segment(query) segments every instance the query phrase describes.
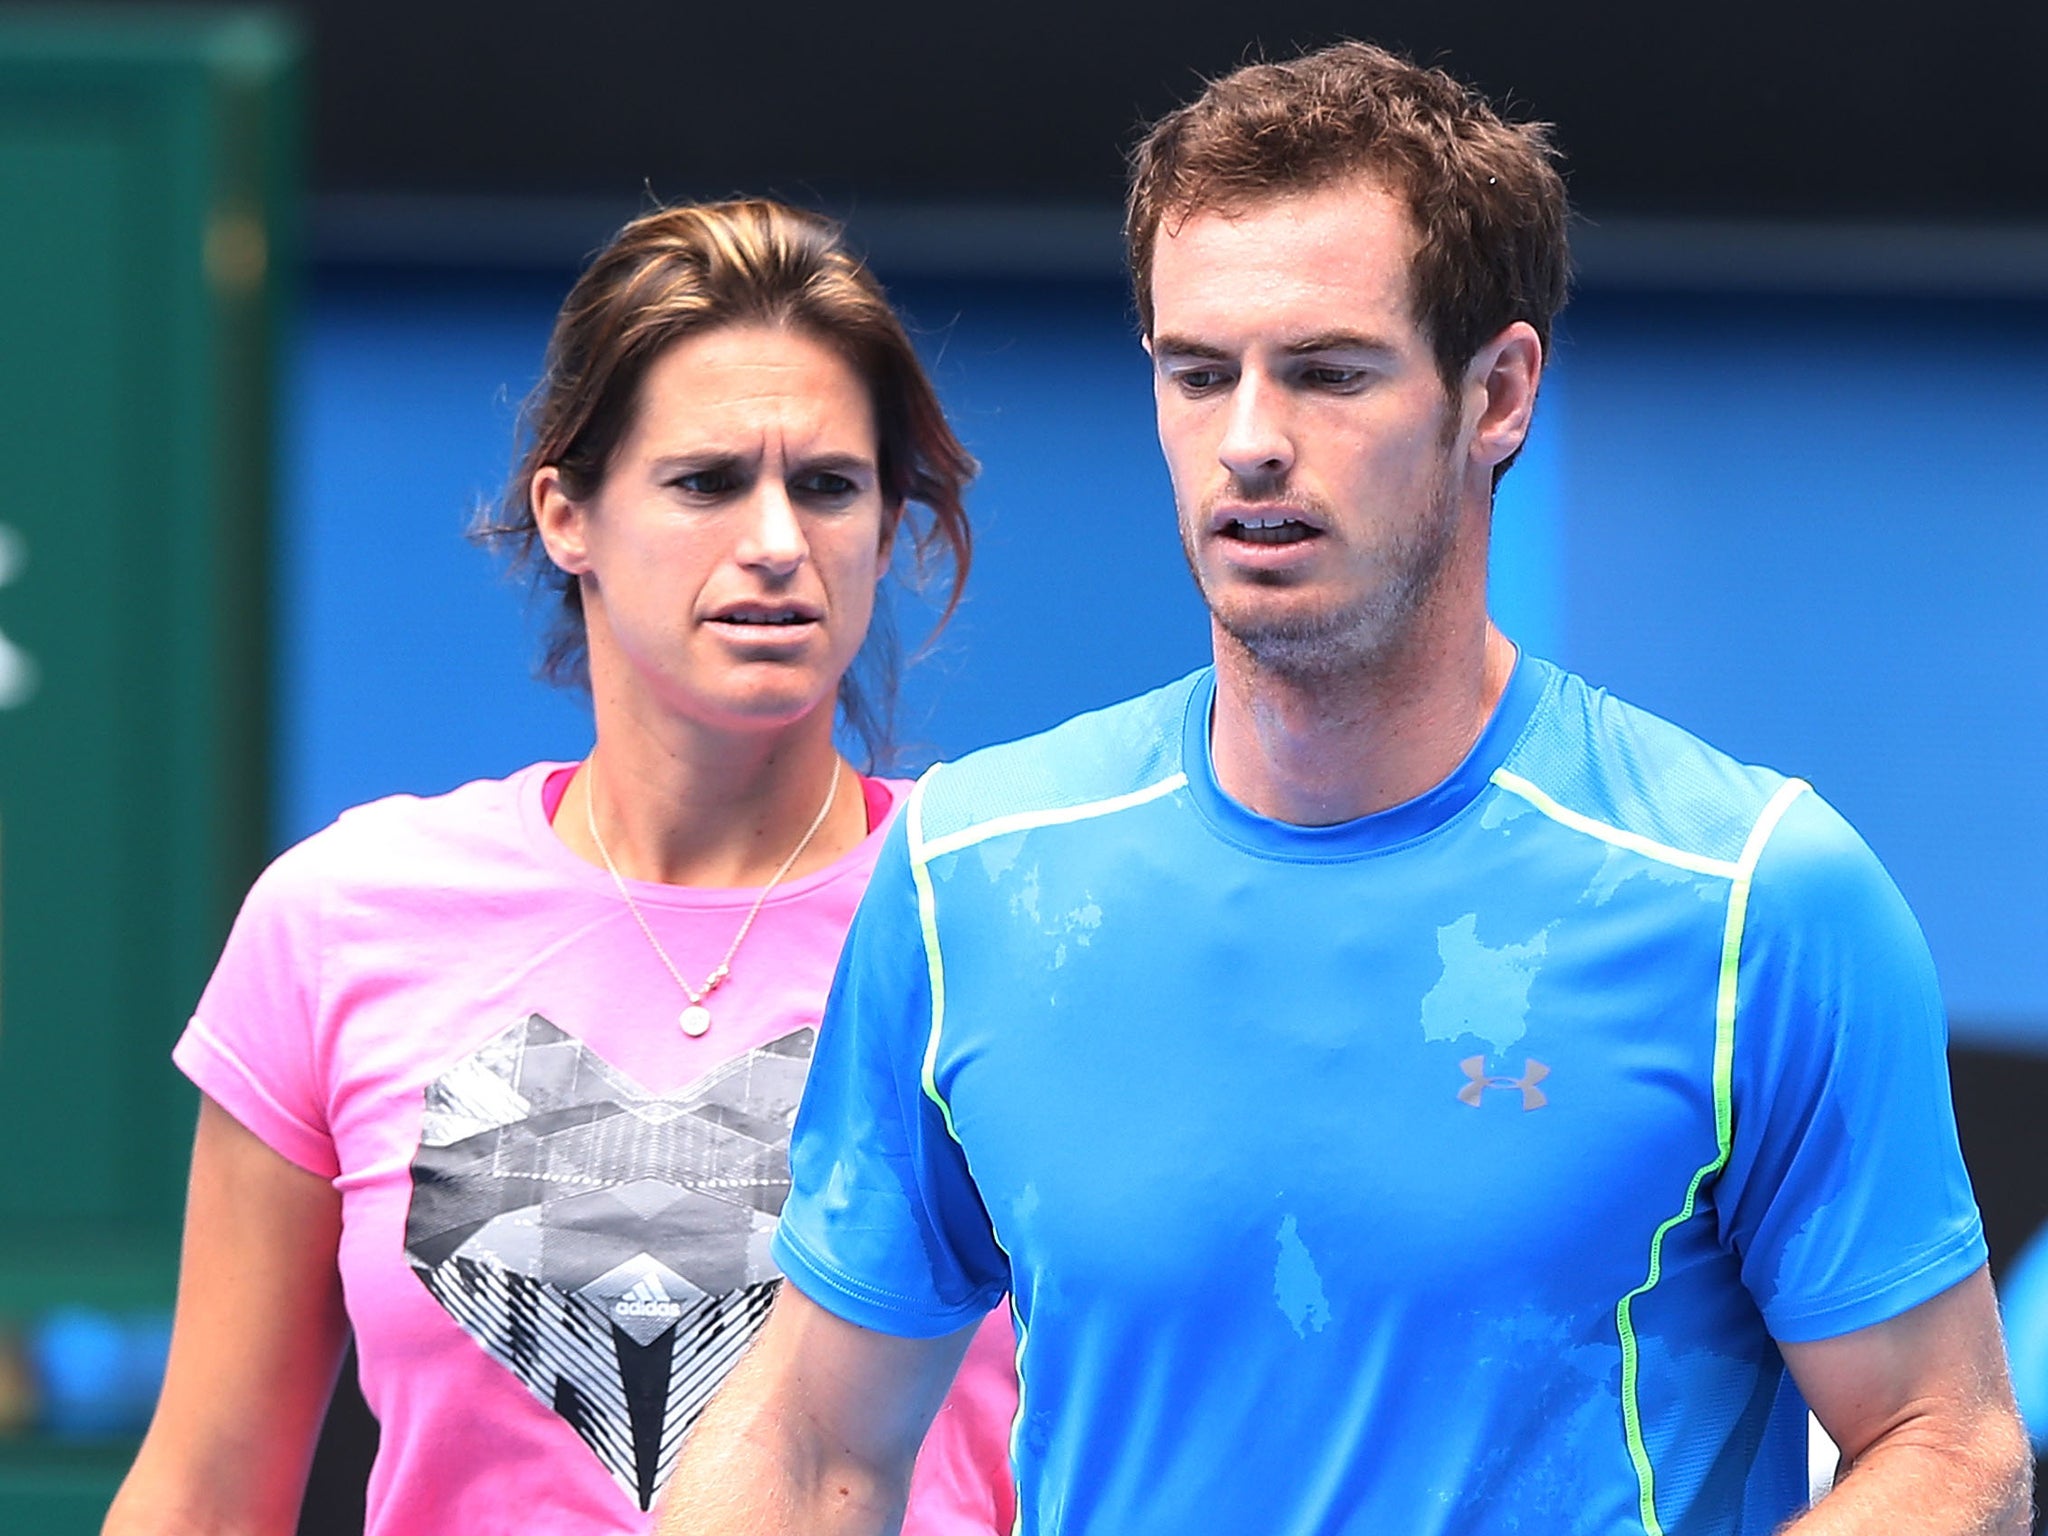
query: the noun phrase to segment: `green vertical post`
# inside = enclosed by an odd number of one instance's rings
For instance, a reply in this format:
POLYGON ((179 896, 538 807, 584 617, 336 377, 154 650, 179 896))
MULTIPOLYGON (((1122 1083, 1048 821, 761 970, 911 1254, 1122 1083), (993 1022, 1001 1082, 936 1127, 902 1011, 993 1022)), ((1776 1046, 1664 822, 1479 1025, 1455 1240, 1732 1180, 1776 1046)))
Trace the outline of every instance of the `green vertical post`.
MULTIPOLYGON (((292 204, 298 164, 298 40, 289 25, 264 12, 0 7, 0 458, 6 493, 0 495, 0 1320, 71 1302, 121 1307, 169 1303, 194 1101, 166 1058, 268 844, 270 552, 279 297, 293 262, 292 204)), ((0 1529, 21 1536, 91 1532, 132 1446, 62 1447, 0 1440, 0 1529)))

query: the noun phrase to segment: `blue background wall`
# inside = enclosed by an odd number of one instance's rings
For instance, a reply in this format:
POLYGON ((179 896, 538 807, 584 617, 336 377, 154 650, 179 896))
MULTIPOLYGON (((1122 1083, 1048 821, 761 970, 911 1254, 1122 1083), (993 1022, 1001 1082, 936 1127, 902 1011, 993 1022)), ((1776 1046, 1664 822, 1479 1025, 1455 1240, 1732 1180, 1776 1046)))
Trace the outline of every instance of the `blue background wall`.
POLYGON ((1733 752, 1806 776, 1862 829, 1912 901, 1929 934, 1961 1036, 2048 1028, 2048 816, 2038 768, 2048 751, 2048 494, 2040 475, 2048 381, 2034 360, 2048 336, 2048 306, 1739 300, 1685 302, 1589 301, 1575 317, 1564 392, 1566 659, 1618 692, 1671 715, 1733 752))
MULTIPOLYGON (((1529 453, 1505 481, 1496 520, 1495 609, 1512 635, 1739 754, 1808 776, 1863 829, 1923 916, 1963 1038, 2048 1041, 2048 802, 2034 785, 2048 699, 2048 497, 2035 470, 2048 412, 2048 305, 1593 294, 1570 311, 1529 453)), ((281 841, 304 836, 350 802, 399 790, 426 792, 588 745, 582 701, 530 681, 537 616, 462 530, 506 473, 516 415, 566 280, 331 271, 314 284, 297 357, 283 538, 281 841)), ((1115 283, 899 284, 957 428, 986 466, 971 502, 980 542, 967 606, 908 682, 902 733, 912 762, 1028 731, 1199 664, 1207 631, 1181 564, 1151 422, 1148 373, 1115 283)), ((902 605, 906 636, 920 632, 915 602, 902 605)))

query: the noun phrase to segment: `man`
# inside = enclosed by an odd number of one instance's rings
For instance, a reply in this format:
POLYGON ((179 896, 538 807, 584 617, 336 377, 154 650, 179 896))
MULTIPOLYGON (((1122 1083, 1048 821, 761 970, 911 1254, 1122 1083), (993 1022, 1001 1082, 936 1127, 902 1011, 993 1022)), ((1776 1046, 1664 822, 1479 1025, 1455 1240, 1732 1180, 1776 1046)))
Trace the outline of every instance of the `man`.
POLYGON ((1806 785, 1730 759, 1514 648, 1484 613, 1491 489, 1524 440, 1566 271, 1564 195, 1539 128, 1509 125, 1448 77, 1359 44, 1238 71, 1156 126, 1136 156, 1129 248, 1187 557, 1213 617, 1214 671, 927 775, 897 828, 850 937, 801 1117, 776 1257, 792 1283, 675 1478, 671 1534, 890 1531, 918 1438, 973 1322, 1008 1288, 1017 1304, 1023 1397, 1013 1442, 1025 1533, 1767 1532, 2016 1532, 2026 1528, 2026 1447, 2011 1404, 1981 1235, 1947 1105, 1940 1004, 1919 930, 1867 848, 1806 785), (1846 1476, 1804 1516, 1807 1404, 1843 1448, 1846 1476))

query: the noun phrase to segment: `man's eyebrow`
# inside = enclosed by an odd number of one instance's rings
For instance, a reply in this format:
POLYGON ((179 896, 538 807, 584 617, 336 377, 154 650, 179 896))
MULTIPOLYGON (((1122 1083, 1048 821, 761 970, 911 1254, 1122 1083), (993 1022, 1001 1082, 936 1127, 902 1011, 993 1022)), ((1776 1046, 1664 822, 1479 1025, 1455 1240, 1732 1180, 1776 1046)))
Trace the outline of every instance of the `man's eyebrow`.
POLYGON ((1290 356, 1343 351, 1391 354, 1398 350, 1391 342, 1364 333, 1337 331, 1314 335, 1287 344, 1283 350, 1290 356))
MULTIPOLYGON (((1286 356, 1298 356, 1334 352, 1361 352, 1388 356, 1399 350, 1393 342, 1369 334, 1349 331, 1333 331, 1315 334, 1286 343, 1281 349, 1286 356)), ((1228 360, 1233 354, 1224 348, 1188 337, 1164 334, 1154 337, 1152 349, 1155 356, 1203 360, 1228 360)))
POLYGON ((1152 349, 1154 356, 1169 356, 1210 360, 1225 360, 1229 355, 1223 348, 1191 338, 1167 334, 1155 336, 1152 342, 1152 349))

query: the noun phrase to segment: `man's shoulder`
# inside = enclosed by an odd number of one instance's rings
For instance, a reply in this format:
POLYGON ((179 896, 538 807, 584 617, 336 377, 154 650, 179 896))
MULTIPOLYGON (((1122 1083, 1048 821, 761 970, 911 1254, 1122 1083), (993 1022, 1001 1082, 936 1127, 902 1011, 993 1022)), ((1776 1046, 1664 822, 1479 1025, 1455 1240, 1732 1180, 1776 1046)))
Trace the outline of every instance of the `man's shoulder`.
POLYGON ((1652 711, 1620 699, 1575 674, 1550 667, 1543 702, 1495 775, 1497 784, 1619 834, 1718 865, 1740 862, 1771 806, 1805 787, 1772 768, 1746 763, 1652 711))
POLYGON ((1184 781, 1182 745, 1186 714, 1208 673, 1205 668, 1140 696, 1076 716, 1040 734, 983 749, 935 767, 921 780, 914 798, 913 841, 924 847, 1020 819, 1027 824, 1040 818, 1065 819, 1171 791, 1184 781))

